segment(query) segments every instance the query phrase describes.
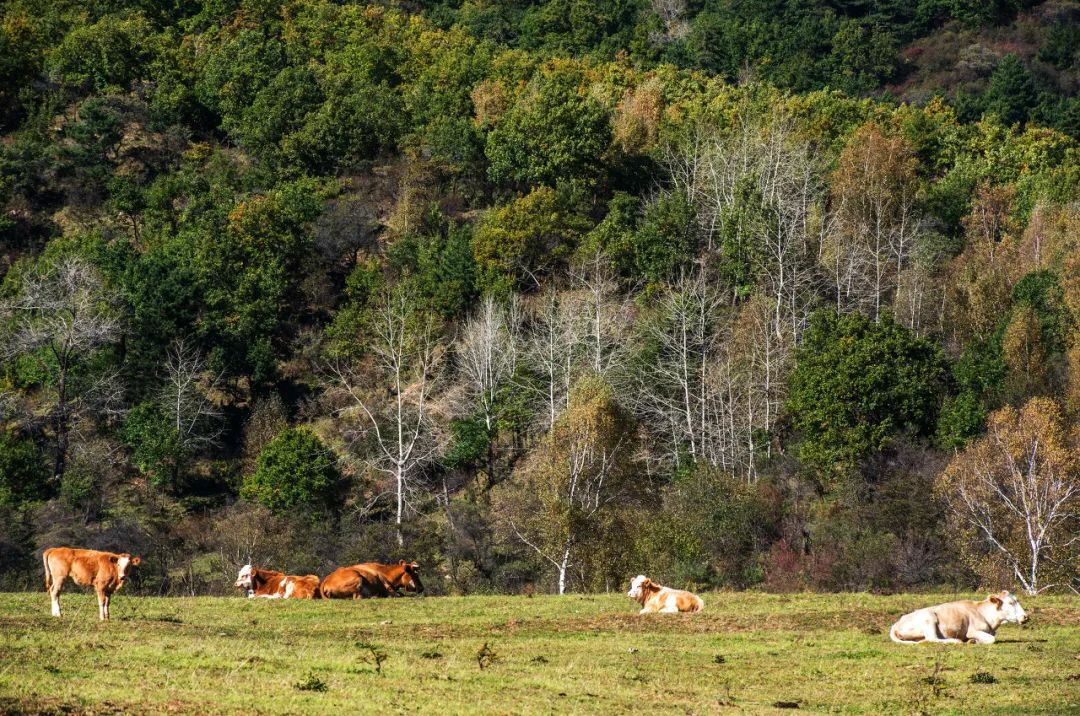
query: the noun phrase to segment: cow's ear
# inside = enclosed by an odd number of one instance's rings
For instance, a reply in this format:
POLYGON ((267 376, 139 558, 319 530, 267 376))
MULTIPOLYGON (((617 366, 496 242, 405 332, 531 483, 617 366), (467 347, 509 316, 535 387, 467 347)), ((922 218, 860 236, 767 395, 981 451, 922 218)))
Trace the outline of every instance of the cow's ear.
POLYGON ((644 589, 645 588, 649 587, 652 583, 651 579, 647 578, 642 581, 640 586, 644 589))
POLYGON ((115 564, 119 562, 119 556, 114 554, 113 555, 109 555, 109 561, 115 564))
POLYGON ((406 565, 406 561, 404 559, 400 559, 402 560, 399 560, 399 565, 402 566, 406 565))
POLYGON ((992 602, 996 607, 1000 609, 1003 603, 1002 599, 997 595, 990 595, 988 598, 990 602, 992 602))
POLYGON ((131 559, 131 565, 136 566, 140 565, 141 563, 141 558, 138 556, 136 556, 131 559))

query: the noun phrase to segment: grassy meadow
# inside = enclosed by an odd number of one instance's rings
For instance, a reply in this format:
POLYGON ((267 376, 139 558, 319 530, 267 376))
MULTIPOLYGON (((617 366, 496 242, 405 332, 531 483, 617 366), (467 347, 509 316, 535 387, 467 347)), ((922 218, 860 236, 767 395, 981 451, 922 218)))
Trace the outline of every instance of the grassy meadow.
POLYGON ((705 593, 706 611, 696 615, 636 615, 636 605, 622 595, 424 597, 345 602, 248 600, 241 598, 147 598, 118 594, 112 602, 112 623, 99 624, 93 594, 64 592, 64 618, 51 618, 45 593, 0 593, 0 712, 7 713, 531 713, 687 713, 770 712, 796 708, 804 712, 889 713, 1080 713, 1080 598, 1048 596, 1021 600, 1033 619, 1028 626, 1004 625, 994 646, 895 645, 886 632, 896 615, 917 607, 959 597, 951 594, 897 596, 733 593, 705 593))

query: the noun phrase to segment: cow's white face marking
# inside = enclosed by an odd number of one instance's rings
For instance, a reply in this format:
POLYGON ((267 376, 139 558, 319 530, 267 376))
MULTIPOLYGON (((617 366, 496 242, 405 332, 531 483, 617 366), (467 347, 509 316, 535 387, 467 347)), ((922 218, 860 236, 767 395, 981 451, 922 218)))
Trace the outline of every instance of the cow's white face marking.
POLYGON ((647 578, 643 575, 638 575, 632 580, 630 589, 627 594, 627 596, 633 599, 638 599, 641 595, 641 586, 647 578))
POLYGON ((1000 610, 1004 616, 1004 621, 1021 624, 1028 620, 1028 616, 1014 595, 1006 591, 999 595, 1002 601, 1000 610))
POLYGON ((252 564, 247 564, 241 568, 234 586, 238 588, 244 588, 250 591, 253 589, 252 580, 252 564))
POLYGON ((117 571, 119 579, 122 583, 126 578, 126 571, 132 558, 123 556, 118 559, 117 566, 117 571))

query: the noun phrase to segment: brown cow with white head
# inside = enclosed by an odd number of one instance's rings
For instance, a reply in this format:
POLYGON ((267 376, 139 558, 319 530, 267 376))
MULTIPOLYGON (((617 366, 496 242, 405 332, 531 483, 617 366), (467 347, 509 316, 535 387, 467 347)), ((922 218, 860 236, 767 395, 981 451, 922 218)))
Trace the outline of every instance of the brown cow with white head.
POLYGON ((61 617, 60 595, 64 582, 69 576, 80 586, 93 586, 97 595, 99 604, 99 620, 104 621, 109 619, 109 605, 112 594, 123 585, 127 577, 129 568, 141 564, 141 559, 128 553, 118 553, 63 547, 45 549, 43 556, 46 590, 50 593, 52 605, 52 616, 61 617))
POLYGON ((256 568, 250 563, 241 568, 234 586, 245 589, 249 598, 260 597, 264 598, 303 599, 319 598, 319 579, 317 575, 286 575, 281 572, 256 568))

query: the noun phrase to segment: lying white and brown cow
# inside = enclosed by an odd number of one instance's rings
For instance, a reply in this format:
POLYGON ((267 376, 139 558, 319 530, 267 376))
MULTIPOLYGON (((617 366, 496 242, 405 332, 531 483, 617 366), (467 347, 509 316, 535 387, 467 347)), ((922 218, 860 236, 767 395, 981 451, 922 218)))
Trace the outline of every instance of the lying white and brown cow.
POLYGON ((1028 622, 1028 616, 1014 595, 1006 590, 996 594, 991 594, 983 601, 962 600, 920 609, 903 616, 890 628, 890 637, 894 642, 908 644, 923 642, 992 644, 995 640, 995 634, 1000 625, 1007 622, 1022 624, 1028 622))
POLYGON ((315 575, 286 575, 281 572, 256 568, 250 563, 240 569, 235 587, 245 589, 249 598, 262 597, 262 598, 309 599, 319 598, 319 577, 315 575))
POLYGON ((627 596, 637 601, 642 605, 641 614, 658 612, 663 613, 692 612, 700 612, 704 606, 703 600, 691 592, 669 588, 656 583, 643 575, 639 575, 632 580, 627 596))
POLYGON ((99 620, 109 620, 109 605, 112 594, 124 584, 130 567, 141 565, 141 558, 125 553, 117 553, 65 547, 47 548, 43 554, 45 577, 45 586, 51 597, 52 616, 61 617, 60 594, 65 580, 70 576, 77 585, 94 587, 99 603, 99 620))

